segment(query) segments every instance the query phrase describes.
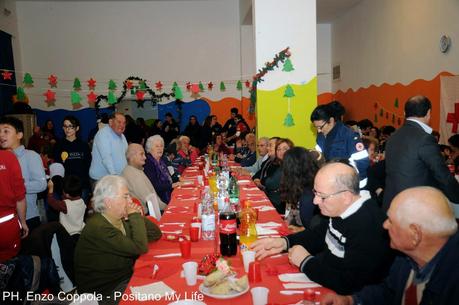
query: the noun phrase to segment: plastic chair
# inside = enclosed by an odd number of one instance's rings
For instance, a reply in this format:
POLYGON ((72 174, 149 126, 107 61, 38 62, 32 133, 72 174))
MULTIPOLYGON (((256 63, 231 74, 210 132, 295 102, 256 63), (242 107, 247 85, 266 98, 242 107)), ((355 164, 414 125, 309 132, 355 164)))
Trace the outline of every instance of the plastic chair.
POLYGON ((149 215, 154 217, 156 220, 160 221, 161 217, 161 214, 159 206, 158 198, 156 194, 152 193, 153 194, 149 194, 146 198, 147 206, 149 211, 149 215))

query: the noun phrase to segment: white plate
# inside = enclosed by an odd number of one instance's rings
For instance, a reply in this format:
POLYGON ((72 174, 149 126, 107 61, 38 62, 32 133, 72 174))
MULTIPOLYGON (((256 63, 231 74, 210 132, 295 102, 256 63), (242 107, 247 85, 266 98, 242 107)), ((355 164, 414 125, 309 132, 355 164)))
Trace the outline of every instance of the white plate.
POLYGON ((210 293, 209 288, 204 286, 203 282, 199 287, 199 291, 203 294, 210 297, 217 299, 228 299, 235 298, 244 294, 248 291, 249 291, 249 284, 246 289, 240 292, 233 290, 228 294, 224 295, 218 294, 214 294, 210 293))
POLYGON ((180 300, 167 304, 170 305, 206 305, 206 304, 200 301, 194 300, 180 300))

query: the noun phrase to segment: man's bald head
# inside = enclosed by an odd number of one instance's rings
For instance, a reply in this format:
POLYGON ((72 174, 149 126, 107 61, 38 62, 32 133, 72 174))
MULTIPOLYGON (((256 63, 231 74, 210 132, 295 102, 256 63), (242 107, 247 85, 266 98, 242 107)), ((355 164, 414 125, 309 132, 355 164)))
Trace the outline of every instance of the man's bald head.
POLYGON ((322 179, 326 180, 334 185, 336 191, 341 190, 348 190, 354 194, 359 194, 359 177, 357 172, 352 166, 345 164, 341 162, 332 162, 328 163, 319 170, 316 176, 316 179, 322 179))
POLYGON ((453 212, 446 197, 437 189, 430 187, 422 186, 424 187, 416 187, 405 190, 397 195, 392 202, 388 214, 397 219, 401 227, 407 227, 413 224, 420 226, 425 233, 435 235, 442 237, 449 237, 457 231, 457 223, 453 212))
POLYGON ((140 144, 132 143, 130 145, 129 143, 126 153, 126 157, 128 164, 134 167, 138 168, 142 168, 145 163, 145 158, 146 160, 145 153, 143 148, 140 144))

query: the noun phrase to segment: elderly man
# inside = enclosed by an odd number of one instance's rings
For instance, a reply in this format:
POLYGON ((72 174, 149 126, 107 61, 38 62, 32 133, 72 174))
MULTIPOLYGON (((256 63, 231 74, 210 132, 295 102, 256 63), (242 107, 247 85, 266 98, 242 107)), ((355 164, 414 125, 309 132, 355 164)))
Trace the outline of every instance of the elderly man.
POLYGON ((245 140, 247 147, 246 153, 239 153, 235 156, 234 160, 239 163, 241 164, 241 166, 245 167, 253 165, 256 161, 256 138, 255 134, 251 133, 249 133, 245 136, 245 140))
POLYGON ((242 168, 242 171, 252 176, 261 169, 261 166, 263 162, 269 158, 268 151, 268 146, 269 140, 267 137, 263 137, 259 139, 258 138, 257 148, 259 157, 257 159, 254 164, 250 166, 246 166, 242 168))
POLYGON ((290 263, 296 266, 312 280, 339 293, 357 291, 367 284, 379 282, 386 274, 391 262, 391 252, 389 247, 387 235, 382 226, 385 216, 367 192, 359 193, 359 177, 355 169, 347 164, 339 163, 329 163, 319 170, 314 181, 314 204, 318 205, 324 217, 319 224, 310 230, 306 230, 283 238, 269 238, 258 240, 250 247, 257 252, 255 256, 259 259, 288 250, 290 263))
POLYGON ((123 133, 126 125, 126 120, 124 114, 115 112, 110 116, 108 125, 98 131, 95 137, 92 152, 92 160, 89 172, 90 178, 96 181, 107 175, 119 175, 126 166, 127 163, 125 155, 128 144, 123 133))
POLYGON ((153 186, 148 178, 145 174, 143 170, 145 163, 146 157, 145 152, 142 146, 134 143, 129 145, 126 154, 128 165, 124 169, 121 175, 127 180, 128 186, 129 191, 131 195, 137 198, 141 201, 144 211, 148 211, 147 204, 146 205, 147 199, 152 193, 156 197, 159 204, 159 209, 164 210, 167 206, 158 196, 153 186))
POLYGON ((459 299, 459 268, 457 257, 459 250, 459 235, 455 218, 447 199, 439 190, 429 187, 414 187, 401 192, 394 198, 388 211, 388 217, 383 226, 389 233, 391 241, 391 247, 404 253, 406 256, 397 257, 392 266, 388 277, 380 285, 367 286, 353 296, 346 296, 328 295, 324 297, 323 304, 335 305, 368 304, 394 305, 401 304, 457 304, 459 299))
POLYGON ((435 138, 432 134, 432 129, 428 125, 430 121, 431 113, 431 102, 425 96, 415 96, 408 99, 405 105, 405 112, 406 120, 405 124, 388 139, 386 146, 385 158, 386 166, 386 184, 383 203, 384 210, 387 210, 393 198, 400 192, 408 188, 418 186, 431 186, 440 188, 451 202, 459 203, 459 183, 449 171, 446 165, 435 138))

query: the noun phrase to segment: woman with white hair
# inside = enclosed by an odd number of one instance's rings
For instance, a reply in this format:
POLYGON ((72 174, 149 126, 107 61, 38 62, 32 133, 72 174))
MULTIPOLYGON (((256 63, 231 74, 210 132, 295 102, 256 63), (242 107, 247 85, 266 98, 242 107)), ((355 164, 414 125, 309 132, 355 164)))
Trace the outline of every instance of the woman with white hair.
POLYGON ((146 144, 146 149, 147 153, 144 167, 144 171, 146 175, 149 179, 153 185, 158 195, 164 203, 168 204, 170 200, 173 188, 174 188, 180 185, 180 182, 173 183, 172 180, 170 171, 168 169, 166 161, 163 159, 164 145, 164 141, 162 137, 158 135, 153 136, 148 138, 146 144))
POLYGON ((137 257, 141 254, 146 253, 148 249, 148 242, 160 239, 161 231, 157 226, 142 216, 140 212, 141 207, 134 204, 130 197, 126 181, 123 177, 110 175, 102 178, 96 185, 93 196, 93 207, 96 214, 90 218, 82 232, 75 251, 75 279, 79 293, 95 293, 103 295, 106 299, 103 304, 117 304, 119 300, 114 300, 114 293, 119 292, 123 293, 133 273, 133 266, 137 257))

